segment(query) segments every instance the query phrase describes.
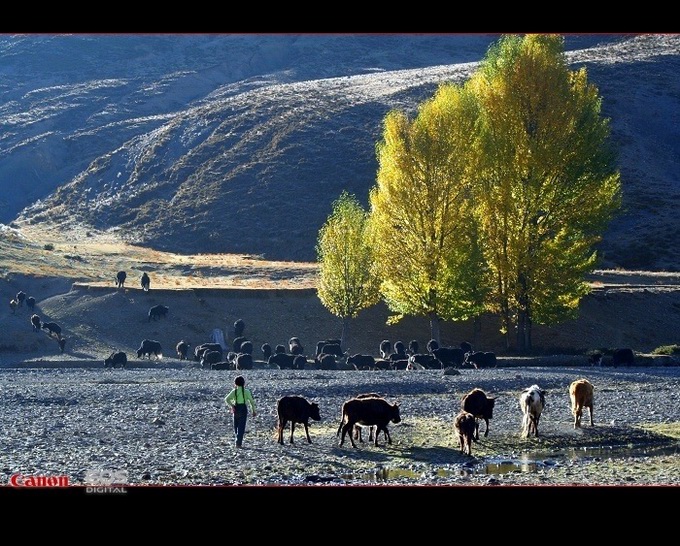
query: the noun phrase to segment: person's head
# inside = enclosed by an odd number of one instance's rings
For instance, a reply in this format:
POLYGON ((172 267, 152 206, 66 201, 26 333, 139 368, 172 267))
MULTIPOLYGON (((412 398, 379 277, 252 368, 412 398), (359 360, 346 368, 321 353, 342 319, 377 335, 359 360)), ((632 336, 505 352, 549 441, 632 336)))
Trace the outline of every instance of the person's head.
POLYGON ((242 387, 245 385, 245 380, 243 376, 237 376, 234 381, 235 386, 242 387))

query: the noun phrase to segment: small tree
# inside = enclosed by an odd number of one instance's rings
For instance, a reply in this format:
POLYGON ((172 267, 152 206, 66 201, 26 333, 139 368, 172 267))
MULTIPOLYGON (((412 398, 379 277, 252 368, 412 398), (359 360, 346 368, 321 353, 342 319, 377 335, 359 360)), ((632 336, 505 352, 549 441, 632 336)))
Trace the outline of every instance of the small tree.
POLYGON ((319 233, 316 250, 320 267, 320 278, 317 291, 320 301, 332 313, 342 319, 342 329, 341 340, 344 347, 348 341, 350 319, 355 318, 361 310, 376 304, 380 298, 373 254, 366 234, 367 214, 354 196, 344 191, 332 205, 333 211, 319 233))

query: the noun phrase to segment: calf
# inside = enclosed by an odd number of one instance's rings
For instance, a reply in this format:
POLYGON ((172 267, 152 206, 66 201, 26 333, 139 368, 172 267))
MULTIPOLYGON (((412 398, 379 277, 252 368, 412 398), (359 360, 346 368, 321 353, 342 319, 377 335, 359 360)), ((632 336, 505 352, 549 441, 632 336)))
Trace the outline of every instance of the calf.
POLYGON ((534 384, 523 391, 519 397, 519 404, 523 415, 522 422, 522 435, 527 438, 533 433, 537 438, 538 434, 538 426, 541 414, 545 406, 545 391, 538 386, 534 384))
POLYGON ((137 357, 142 359, 147 355, 150 361, 152 353, 158 359, 162 359, 162 351, 160 342, 156 341, 157 340, 144 339, 141 344, 139 349, 137 351, 137 357))
POLYGON ((61 327, 57 323, 53 322, 46 322, 48 323, 42 322, 42 329, 46 330, 50 337, 54 336, 57 339, 61 339, 61 327))
POLYGON ((183 340, 181 340, 176 346, 176 351, 177 355, 180 360, 187 360, 187 359, 188 350, 190 346, 191 345, 183 340))
POLYGON ((285 396, 278 400, 277 404, 278 426, 277 430, 278 434, 278 443, 283 445, 283 431, 287 423, 291 422, 290 443, 294 443, 293 437, 296 422, 303 425, 308 443, 312 443, 309 433, 309 418, 319 422, 320 418, 319 407, 317 403, 311 403, 302 396, 285 396))
POLYGON ((161 318, 166 316, 169 310, 170 309, 166 306, 160 304, 151 307, 148 312, 148 319, 149 323, 152 319, 157 320, 161 318))
POLYGON ((116 275, 116 278, 117 288, 124 288, 124 284, 127 276, 125 271, 118 271, 116 275))
POLYGON ((471 456, 471 446, 474 439, 476 428, 476 418, 470 413, 462 410, 455 416, 454 423, 454 427, 458 435, 461 453, 463 453, 471 456))
POLYGON ((569 389, 569 393, 571 404, 571 410, 574 417, 574 429, 579 428, 581 424, 582 413, 584 408, 588 408, 590 417, 590 425, 594 427, 593 418, 593 399, 594 387, 587 379, 578 379, 571 383, 569 389))
POLYGON ((125 368, 127 363, 127 357, 126 353, 122 351, 114 352, 108 357, 104 361, 104 368, 115 368, 119 367, 121 368, 125 368))
POLYGON ((352 446, 356 448, 352 432, 356 424, 367 426, 376 425, 374 445, 378 446, 378 435, 382 429, 389 444, 391 444, 391 437, 387 426, 389 422, 398 423, 401 421, 399 406, 398 404, 389 404, 385 399, 379 398, 354 398, 345 402, 342 407, 342 415, 340 424, 336 436, 341 434, 341 439, 339 445, 343 445, 346 434, 348 433, 352 446))
MULTIPOLYGON (((354 428, 354 440, 358 439, 359 441, 363 443, 362 434, 362 425, 356 424, 354 428)), ((364 393, 356 396, 355 398, 383 398, 380 394, 376 393, 364 393)), ((368 426, 369 432, 369 441, 374 441, 374 432, 375 426, 368 426)))
POLYGON ((34 297, 31 296, 26 299, 27 308, 28 306, 29 310, 33 311, 35 306, 36 301, 34 297))
POLYGON ((488 397, 485 392, 478 388, 476 388, 463 396, 461 403, 461 409, 470 413, 475 417, 475 440, 479 440, 479 420, 484 419, 486 426, 484 437, 488 436, 489 428, 489 421, 493 415, 493 410, 495 403, 495 397, 488 397))
POLYGON ((41 320, 39 316, 40 315, 34 314, 31 317, 31 321, 32 327, 34 332, 38 332, 41 328, 41 320))

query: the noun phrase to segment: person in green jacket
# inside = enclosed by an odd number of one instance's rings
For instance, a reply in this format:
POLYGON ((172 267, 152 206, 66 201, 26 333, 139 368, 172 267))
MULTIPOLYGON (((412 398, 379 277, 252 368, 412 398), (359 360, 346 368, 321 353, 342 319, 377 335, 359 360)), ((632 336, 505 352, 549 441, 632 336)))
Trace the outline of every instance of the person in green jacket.
POLYGON ((248 415, 247 404, 249 404, 254 418, 256 415, 256 408, 254 399, 250 390, 245 387, 245 380, 243 376, 237 376, 234 381, 234 387, 225 397, 225 403, 231 408, 233 415, 233 421, 236 447, 241 449, 248 415))

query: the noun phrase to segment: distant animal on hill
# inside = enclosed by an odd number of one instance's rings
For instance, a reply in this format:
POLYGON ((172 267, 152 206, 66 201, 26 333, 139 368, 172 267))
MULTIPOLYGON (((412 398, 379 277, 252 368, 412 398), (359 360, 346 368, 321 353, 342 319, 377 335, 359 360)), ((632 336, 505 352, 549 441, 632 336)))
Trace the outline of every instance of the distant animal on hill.
POLYGON ((245 322, 241 319, 237 319, 234 323, 233 325, 234 329, 234 336, 235 338, 243 336, 245 328, 245 322))
POLYGON ((124 286, 127 275, 125 271, 118 271, 116 275, 117 288, 124 288, 124 286))
POLYGON ((63 337, 60 337, 58 340, 58 344, 60 351, 60 353, 64 353, 67 338, 63 337))
POLYGON ((144 272, 141 277, 140 282, 141 285, 144 291, 147 292, 150 290, 150 278, 146 272, 144 272))
POLYGON ((34 313, 31 317, 31 321, 32 327, 34 332, 38 332, 41 328, 41 320, 39 315, 35 314, 34 313))
POLYGON ((246 337, 242 335, 235 338, 232 342, 232 352, 236 353, 240 353, 241 351, 241 345, 246 341, 248 341, 246 337))
POLYGON ((26 304, 29 310, 33 311, 35 306, 36 301, 34 297, 31 296, 26 299, 26 304))
POLYGON ((261 345, 261 350, 263 354, 263 359, 266 363, 272 355, 272 349, 270 344, 269 343, 265 343, 261 345))
POLYGON ((379 348, 379 352, 380 356, 383 360, 387 360, 389 356, 391 353, 391 343, 389 340, 385 339, 380 342, 379 348))
POLYGON ((157 320, 161 318, 166 316, 169 310, 169 307, 160 304, 151 307, 148 312, 148 319, 149 323, 152 319, 157 320))
POLYGON ((15 298, 19 307, 22 307, 26 299, 26 294, 22 291, 20 291, 17 293, 15 298))
POLYGON ((201 367, 205 369, 210 369, 212 364, 222 361, 222 357, 223 353, 221 351, 207 350, 203 352, 200 362, 201 367))
POLYGON ((180 360, 187 360, 187 357, 188 351, 190 347, 190 343, 186 342, 182 339, 176 346, 176 351, 177 355, 180 360))
POLYGON ((127 356, 125 352, 121 351, 115 351, 108 357, 104 361, 104 368, 125 368, 127 364, 127 356))
POLYGON ((308 443, 312 443, 309 433, 309 420, 321 421, 320 412, 318 404, 310 402, 302 396, 292 396, 284 396, 278 400, 277 405, 278 427, 277 426, 278 440, 278 444, 283 444, 283 432, 288 422, 291 422, 290 443, 294 443, 293 436, 296 423, 303 425, 308 443))
POLYGON ((220 344, 218 343, 207 342, 199 345, 195 347, 194 352, 194 361, 200 362, 203 356, 206 351, 217 351, 223 354, 223 350, 220 344))
POLYGON ((298 355, 302 355, 304 351, 304 348, 300 341, 298 337, 291 337, 289 341, 289 354, 298 355))
POLYGON ((9 305, 12 312, 14 314, 18 305, 17 301, 14 298, 10 300, 9 305))
POLYGON ((157 340, 144 339, 141 344, 137 352, 137 357, 142 359, 147 355, 150 361, 152 353, 157 359, 162 358, 162 350, 160 342, 156 341, 157 340))
POLYGON ((574 429, 581 427, 581 419, 584 408, 588 408, 590 417, 590 425, 594 427, 593 420, 593 410, 594 388, 592 384, 586 379, 582 378, 571 383, 569 387, 569 393, 571 405, 571 410, 574 417, 574 421, 573 425, 574 429))
POLYGON ((60 339, 62 330, 60 326, 55 322, 42 322, 42 329, 46 330, 49 336, 57 338, 55 339, 60 339))

